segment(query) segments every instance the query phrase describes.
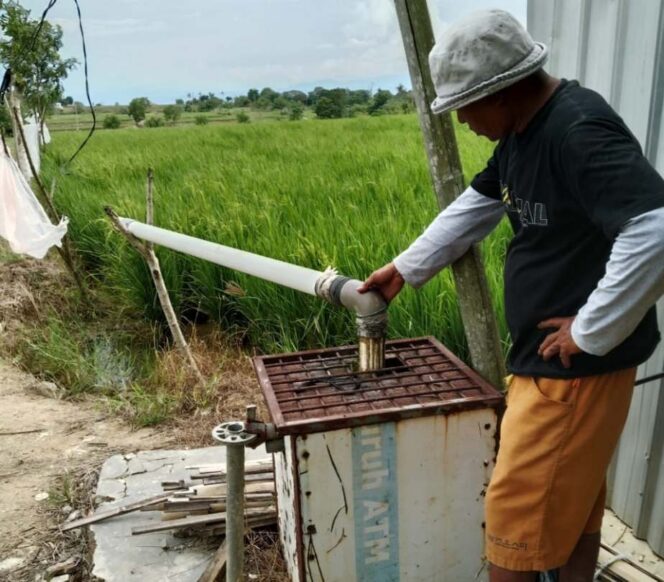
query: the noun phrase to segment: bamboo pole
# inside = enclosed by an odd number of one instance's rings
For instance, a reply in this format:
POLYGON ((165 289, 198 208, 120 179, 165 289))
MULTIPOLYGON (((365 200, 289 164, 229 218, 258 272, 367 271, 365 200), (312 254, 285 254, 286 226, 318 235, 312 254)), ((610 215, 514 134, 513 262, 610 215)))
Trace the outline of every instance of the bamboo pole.
MULTIPOLYGON (((447 114, 437 116, 430 111, 430 104, 436 97, 428 62, 428 55, 434 44, 434 38, 426 0, 394 0, 406 55, 431 175, 439 207, 443 209, 452 202, 464 189, 464 178, 451 116, 447 114)), ((486 379, 501 388, 506 374, 496 319, 492 306, 481 256, 478 248, 474 246, 452 266, 466 337, 473 367, 486 379)))
MULTIPOLYGON (((159 300, 173 338, 177 346, 185 356, 198 381, 203 385, 204 379, 183 334, 169 296, 168 291, 164 282, 159 262, 151 243, 145 243, 126 230, 120 221, 118 216, 111 207, 105 207, 105 211, 117 231, 122 234, 145 260, 147 264, 156 289, 159 300)), ((146 199, 147 203, 147 220, 153 220, 153 173, 150 168, 148 171, 146 199)))

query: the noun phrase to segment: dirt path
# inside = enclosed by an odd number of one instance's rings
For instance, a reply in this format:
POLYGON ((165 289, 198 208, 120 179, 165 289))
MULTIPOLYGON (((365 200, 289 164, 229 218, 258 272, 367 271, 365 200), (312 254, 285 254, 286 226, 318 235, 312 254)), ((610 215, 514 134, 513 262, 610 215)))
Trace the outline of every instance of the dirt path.
POLYGON ((106 416, 102 410, 88 402, 73 403, 37 395, 32 387, 37 383, 34 378, 0 360, 0 580, 27 580, 28 570, 33 581, 35 569, 49 565, 49 556, 44 554, 43 546, 49 525, 48 507, 53 505, 55 483, 59 477, 62 489, 62 475, 78 473, 87 468, 92 471, 98 468, 105 458, 117 451, 128 452, 165 447, 169 445, 161 431, 145 429, 134 431, 124 423, 106 416), (37 501, 50 491, 52 499, 37 501))

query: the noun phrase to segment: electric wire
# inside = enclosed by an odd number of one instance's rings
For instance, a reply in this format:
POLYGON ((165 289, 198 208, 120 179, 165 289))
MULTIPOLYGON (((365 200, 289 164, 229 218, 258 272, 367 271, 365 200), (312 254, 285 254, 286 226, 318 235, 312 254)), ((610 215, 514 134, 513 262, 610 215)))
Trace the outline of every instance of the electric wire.
POLYGON ((71 164, 76 157, 87 144, 95 131, 97 122, 96 115, 90 94, 89 85, 87 51, 79 0, 74 0, 76 7, 82 44, 84 65, 85 89, 89 107, 92 117, 92 125, 88 134, 75 152, 68 161, 67 165, 71 164))
POLYGON ((640 379, 635 382, 635 386, 636 386, 650 382, 654 380, 656 380, 664 378, 664 372, 660 373, 640 379))

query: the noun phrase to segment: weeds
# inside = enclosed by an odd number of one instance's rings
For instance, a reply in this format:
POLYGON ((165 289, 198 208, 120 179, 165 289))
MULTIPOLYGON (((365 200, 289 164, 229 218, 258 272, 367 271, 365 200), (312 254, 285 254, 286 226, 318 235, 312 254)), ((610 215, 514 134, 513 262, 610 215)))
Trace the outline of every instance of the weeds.
POLYGON ((56 477, 54 484, 48 491, 48 503, 54 510, 59 510, 66 506, 73 508, 81 501, 79 487, 77 484, 77 477, 68 471, 56 477))

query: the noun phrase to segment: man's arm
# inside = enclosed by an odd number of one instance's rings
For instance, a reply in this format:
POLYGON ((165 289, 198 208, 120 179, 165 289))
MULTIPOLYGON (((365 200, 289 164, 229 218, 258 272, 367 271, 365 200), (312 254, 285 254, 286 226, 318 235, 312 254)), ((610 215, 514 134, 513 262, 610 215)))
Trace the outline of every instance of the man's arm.
POLYGON ((640 215, 628 221, 615 240, 605 274, 585 304, 579 311, 571 327, 571 334, 576 344, 585 352, 599 356, 604 355, 621 343, 631 334, 650 308, 664 292, 664 207, 640 215))
POLYGON ((571 356, 582 351, 598 356, 603 356, 621 343, 631 334, 650 308, 664 293, 664 207, 640 215, 628 221, 615 240, 605 274, 576 316, 553 318, 539 323, 539 329, 557 329, 546 337, 537 351, 546 361, 558 355, 566 368, 571 366, 571 356))
POLYGON ((560 164, 563 177, 592 222, 612 241, 612 251, 603 277, 575 317, 552 318, 539 324, 540 329, 556 328, 540 345, 539 354, 546 360, 558 355, 566 367, 571 366, 570 355, 584 351, 601 357, 619 345, 633 332, 648 310, 664 292, 664 181, 646 159, 634 137, 619 123, 605 119, 584 118, 571 127, 561 145, 560 164))
POLYGON ((358 291, 365 292, 370 289, 377 289, 387 301, 391 301, 400 291, 405 281, 415 288, 419 288, 441 270, 462 256, 472 245, 487 236, 499 222, 504 213, 504 208, 501 201, 485 196, 469 187, 451 204, 440 213, 419 238, 412 243, 409 248, 389 263, 372 274, 358 291))
POLYGON ((470 186, 451 204, 440 213, 418 239, 411 244, 408 249, 394 259, 394 265, 407 283, 416 288, 420 287, 440 271, 462 256, 472 245, 486 237, 497 225, 504 214, 504 207, 501 201, 482 195, 470 186))

